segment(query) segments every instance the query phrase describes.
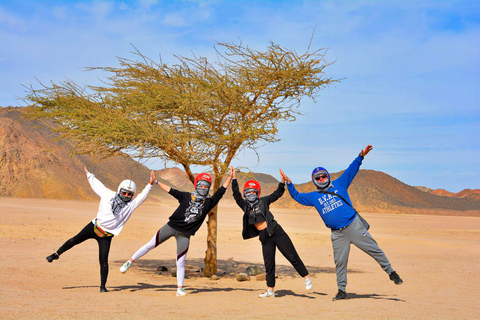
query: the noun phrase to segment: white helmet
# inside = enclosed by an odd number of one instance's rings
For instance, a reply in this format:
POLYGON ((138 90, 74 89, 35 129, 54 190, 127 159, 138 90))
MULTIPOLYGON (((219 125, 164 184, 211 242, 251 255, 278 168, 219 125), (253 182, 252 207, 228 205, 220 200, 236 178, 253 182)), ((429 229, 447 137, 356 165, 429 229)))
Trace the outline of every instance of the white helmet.
POLYGON ((131 192, 135 194, 136 192, 136 184, 131 180, 127 180, 129 179, 122 181, 118 187, 117 193, 120 193, 121 190, 123 189, 123 190, 131 192))

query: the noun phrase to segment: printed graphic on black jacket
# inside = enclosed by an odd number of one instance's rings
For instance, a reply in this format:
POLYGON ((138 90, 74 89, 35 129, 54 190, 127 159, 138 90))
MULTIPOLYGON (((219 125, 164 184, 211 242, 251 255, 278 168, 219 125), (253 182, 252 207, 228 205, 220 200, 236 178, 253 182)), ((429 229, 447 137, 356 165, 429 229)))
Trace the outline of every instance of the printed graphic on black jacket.
POLYGON ((198 220, 201 216, 203 211, 204 206, 204 202, 196 202, 192 200, 189 202, 189 206, 186 210, 185 215, 185 220, 183 220, 187 223, 191 223, 198 220))

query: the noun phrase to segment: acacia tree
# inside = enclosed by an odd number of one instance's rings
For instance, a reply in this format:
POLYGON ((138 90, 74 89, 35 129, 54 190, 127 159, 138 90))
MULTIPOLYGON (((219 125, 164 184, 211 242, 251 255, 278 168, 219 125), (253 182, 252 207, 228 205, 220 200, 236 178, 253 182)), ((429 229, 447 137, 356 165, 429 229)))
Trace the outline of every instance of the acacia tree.
MULTIPOLYGON (((63 138, 75 141, 74 153, 98 155, 106 157, 120 154, 142 159, 155 158, 180 164, 193 183, 192 166, 206 166, 214 177, 213 189, 217 190, 233 158, 242 150, 246 148, 256 151, 261 142, 277 142, 277 124, 281 121, 294 121, 303 97, 315 98, 321 89, 338 81, 326 76, 324 69, 331 64, 325 61, 325 48, 310 52, 310 45, 303 55, 270 42, 265 51, 254 50, 240 43, 216 43, 215 48, 217 59, 213 64, 204 57, 193 57, 175 56, 177 63, 169 66, 161 61, 156 62, 135 51, 136 60, 119 58, 119 67, 86 68, 89 70, 100 70, 110 74, 104 82, 104 86, 81 86, 70 80, 48 86, 42 84, 40 89, 28 88, 26 100, 32 102, 29 108, 30 116, 38 118, 44 117, 53 119, 58 125, 57 130, 63 138)), ((217 208, 208 214, 208 232, 204 276, 210 276, 217 273, 217 208)))

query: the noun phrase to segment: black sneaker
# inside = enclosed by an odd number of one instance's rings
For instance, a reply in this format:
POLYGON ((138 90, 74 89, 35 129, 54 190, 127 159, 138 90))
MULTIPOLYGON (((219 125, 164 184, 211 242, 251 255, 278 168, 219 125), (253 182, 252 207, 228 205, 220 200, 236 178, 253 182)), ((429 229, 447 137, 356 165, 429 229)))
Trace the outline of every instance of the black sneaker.
POLYGON ((46 257, 46 260, 50 263, 54 260, 60 259, 59 258, 59 256, 56 252, 46 257))
POLYGON ((400 285, 404 282, 403 281, 398 274, 395 271, 393 272, 389 275, 390 280, 392 280, 396 285, 400 285))
POLYGON ((333 301, 345 299, 347 299, 347 293, 344 291, 340 289, 339 289, 337 294, 336 295, 332 300, 333 301))
POLYGON ((105 292, 109 292, 103 284, 101 287, 100 285, 100 291, 101 293, 105 292))

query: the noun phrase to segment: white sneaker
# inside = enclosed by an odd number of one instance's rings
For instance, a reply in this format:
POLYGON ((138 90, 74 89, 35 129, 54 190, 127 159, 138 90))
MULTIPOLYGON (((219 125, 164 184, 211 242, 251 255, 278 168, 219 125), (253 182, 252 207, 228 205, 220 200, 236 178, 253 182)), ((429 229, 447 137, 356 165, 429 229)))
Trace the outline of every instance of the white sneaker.
POLYGON ((310 278, 306 278, 305 281, 305 286, 306 290, 310 290, 314 287, 313 286, 312 282, 310 278))
POLYGON ((182 288, 177 288, 176 296, 185 296, 187 295, 184 289, 182 288))
POLYGON ((271 289, 267 289, 267 291, 259 295, 260 298, 273 297, 275 297, 275 292, 270 290, 271 289))
POLYGON ((129 269, 132 264, 132 261, 131 263, 128 259, 128 261, 124 263, 122 267, 120 268, 120 272, 124 273, 129 269))

